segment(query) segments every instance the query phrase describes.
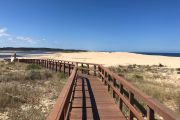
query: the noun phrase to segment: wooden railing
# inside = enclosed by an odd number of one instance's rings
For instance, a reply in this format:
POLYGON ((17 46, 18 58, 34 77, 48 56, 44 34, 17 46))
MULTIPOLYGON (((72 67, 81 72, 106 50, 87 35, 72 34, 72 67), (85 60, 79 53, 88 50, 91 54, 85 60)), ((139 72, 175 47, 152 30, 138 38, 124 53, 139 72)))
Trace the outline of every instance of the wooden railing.
POLYGON ((147 95, 141 91, 125 80, 123 78, 112 72, 107 68, 103 66, 98 64, 88 63, 79 62, 67 61, 60 60, 44 59, 19 59, 19 62, 31 63, 40 65, 53 70, 62 72, 66 73, 70 76, 66 84, 57 100, 57 102, 54 108, 48 118, 48 120, 67 119, 69 115, 69 111, 71 107, 72 96, 73 96, 74 83, 76 79, 77 70, 83 74, 90 74, 96 76, 98 76, 104 83, 108 88, 108 92, 112 93, 112 96, 118 104, 121 111, 125 116, 127 119, 132 120, 135 118, 139 120, 145 120, 143 119, 153 120, 157 119, 174 120, 179 120, 180 116, 176 114, 159 102, 153 98, 147 95))
POLYGON ((141 91, 125 80, 123 78, 112 72, 107 68, 106 68, 101 65, 98 67, 99 71, 99 76, 102 80, 104 83, 104 84, 108 86, 108 90, 112 92, 112 97, 120 104, 118 104, 120 109, 124 114, 127 118, 128 120, 132 120, 135 118, 139 120, 145 120, 143 119, 153 120, 157 119, 174 120, 179 120, 180 118, 180 116, 176 114, 159 102, 153 98, 147 95, 141 91), (122 111, 125 109, 127 109, 127 111, 122 111))
POLYGON ((65 120, 69 118, 69 113, 71 108, 73 97, 73 93, 75 86, 74 87, 75 83, 77 70, 77 66, 75 66, 71 74, 61 92, 54 107, 52 111, 48 117, 47 120, 65 120))

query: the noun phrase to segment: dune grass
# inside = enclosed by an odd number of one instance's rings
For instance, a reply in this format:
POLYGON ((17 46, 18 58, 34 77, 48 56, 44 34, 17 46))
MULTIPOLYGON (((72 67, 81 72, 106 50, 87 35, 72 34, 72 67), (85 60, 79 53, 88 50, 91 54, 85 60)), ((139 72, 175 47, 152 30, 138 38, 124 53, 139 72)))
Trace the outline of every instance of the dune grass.
POLYGON ((110 67, 110 69, 118 74, 118 75, 123 77, 128 81, 140 89, 147 94, 157 99, 162 103, 172 110, 179 114, 180 114, 180 76, 178 73, 180 69, 178 69, 168 68, 162 65, 157 65, 159 66, 153 65, 155 66, 151 66, 145 65, 147 66, 139 65, 130 65, 126 66, 122 66, 114 67, 110 67))
POLYGON ((0 119, 22 120, 32 119, 33 120, 44 120, 47 116, 52 108, 62 88, 66 81, 67 76, 62 73, 56 73, 33 64, 27 65, 28 64, 16 63, 0 62, 0 119), (5 113, 6 117, 2 117, 5 113))

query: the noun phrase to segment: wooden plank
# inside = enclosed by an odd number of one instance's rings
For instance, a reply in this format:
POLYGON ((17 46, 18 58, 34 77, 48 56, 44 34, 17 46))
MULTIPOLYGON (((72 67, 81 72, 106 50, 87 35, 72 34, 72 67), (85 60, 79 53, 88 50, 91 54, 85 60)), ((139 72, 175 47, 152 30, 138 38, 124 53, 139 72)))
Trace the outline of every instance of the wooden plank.
POLYGON ((121 113, 118 107, 115 103, 115 102, 108 92, 106 86, 104 86, 102 82, 96 77, 92 76, 86 76, 84 77, 80 76, 77 80, 75 89, 74 98, 72 104, 72 109, 70 113, 70 119, 72 120, 93 119, 114 120, 125 119, 124 115, 121 113))

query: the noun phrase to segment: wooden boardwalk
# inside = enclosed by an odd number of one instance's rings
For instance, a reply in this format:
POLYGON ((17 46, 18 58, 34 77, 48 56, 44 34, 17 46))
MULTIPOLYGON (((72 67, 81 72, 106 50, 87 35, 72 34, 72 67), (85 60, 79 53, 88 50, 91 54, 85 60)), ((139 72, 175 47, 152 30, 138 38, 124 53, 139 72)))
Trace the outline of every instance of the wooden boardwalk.
POLYGON ((106 120, 124 120, 125 118, 124 116, 120 111, 118 107, 115 103, 115 102, 108 92, 107 87, 103 85, 103 84, 98 78, 94 76, 82 75, 78 75, 75 88, 74 95, 72 103, 72 108, 70 114, 70 119, 75 120, 82 120, 91 119, 97 120, 101 119, 106 120))
POLYGON ((51 70, 58 72, 62 72, 70 76, 69 77, 60 94, 58 97, 57 101, 47 119, 48 120, 70 120, 68 119, 77 120, 84 120, 88 119, 101 120, 99 119, 106 120, 122 120, 126 119, 131 120, 137 119, 138 120, 146 120, 144 119, 151 120, 159 119, 170 120, 180 120, 180 116, 175 113, 159 102, 151 97, 147 95, 126 81, 125 79, 114 73, 110 70, 102 65, 90 63, 77 62, 69 61, 58 60, 46 59, 18 59, 18 61, 30 64, 36 64, 51 70), (114 100, 118 101, 118 105, 116 104, 114 100))

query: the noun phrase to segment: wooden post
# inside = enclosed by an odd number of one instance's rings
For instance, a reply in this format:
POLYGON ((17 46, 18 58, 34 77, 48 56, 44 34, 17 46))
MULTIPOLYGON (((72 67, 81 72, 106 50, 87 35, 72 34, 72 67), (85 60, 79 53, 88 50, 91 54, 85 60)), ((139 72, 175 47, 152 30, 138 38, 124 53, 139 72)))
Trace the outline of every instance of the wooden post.
POLYGON ((49 69, 51 69, 51 60, 49 60, 49 69))
POLYGON ((88 70, 88 75, 90 75, 90 74, 89 70, 90 72, 89 68, 89 64, 87 64, 87 70, 88 68, 87 72, 88 70))
POLYGON ((104 70, 104 84, 107 85, 106 78, 106 72, 104 70))
MULTIPOLYGON (((133 104, 134 97, 134 94, 131 92, 129 92, 129 101, 132 106, 133 106, 134 102, 133 104)), ((129 109, 129 119, 127 120, 133 120, 133 116, 134 116, 132 111, 129 109)))
POLYGON ((102 74, 103 74, 103 70, 101 69, 100 69, 101 74, 99 74, 102 81, 103 83, 104 80, 102 74))
MULTIPOLYGON (((115 88, 116 84, 116 79, 112 78, 113 82, 113 85, 115 88)), ((113 94, 113 98, 115 98, 115 94, 114 90, 112 90, 113 94)))
MULTIPOLYGON (((107 75, 108 79, 109 83, 110 81, 110 75, 107 75)), ((110 91, 110 85, 108 83, 108 91, 110 91)))
POLYGON ((57 61, 54 63, 56 63, 55 67, 56 65, 56 73, 57 71, 57 61))
MULTIPOLYGON (((122 112, 123 105, 123 101, 120 97, 119 100, 119 107, 122 112)), ((124 85, 120 84, 120 92, 123 96, 123 86, 124 85)))
POLYGON ((105 85, 105 72, 103 68, 102 73, 103 77, 104 75, 103 81, 105 85))
POLYGON ((59 64, 59 70, 61 73, 61 70, 62 60, 59 64))
POLYGON ((96 65, 94 65, 94 76, 96 76, 96 65))
POLYGON ((148 105, 147 108, 148 106, 147 113, 147 120, 155 120, 154 111, 155 110, 151 109, 148 105))
POLYGON ((51 69, 53 70, 54 66, 54 61, 52 59, 52 65, 51 69))
POLYGON ((83 62, 81 65, 82 69, 81 67, 82 71, 81 69, 83 75, 83 62))
POLYGON ((55 66, 54 61, 54 60, 52 60, 52 70, 54 70, 54 64, 55 66))
POLYGON ((66 70, 65 72, 66 68, 65 70, 66 67, 65 62, 64 60, 64 66, 63 70, 64 69, 63 71, 65 74, 66 70))
POLYGON ((69 67, 68 71, 69 77, 71 73, 71 66, 72 65, 68 64, 68 69, 69 67))
POLYGON ((49 68, 49 60, 47 60, 47 68, 49 68))

